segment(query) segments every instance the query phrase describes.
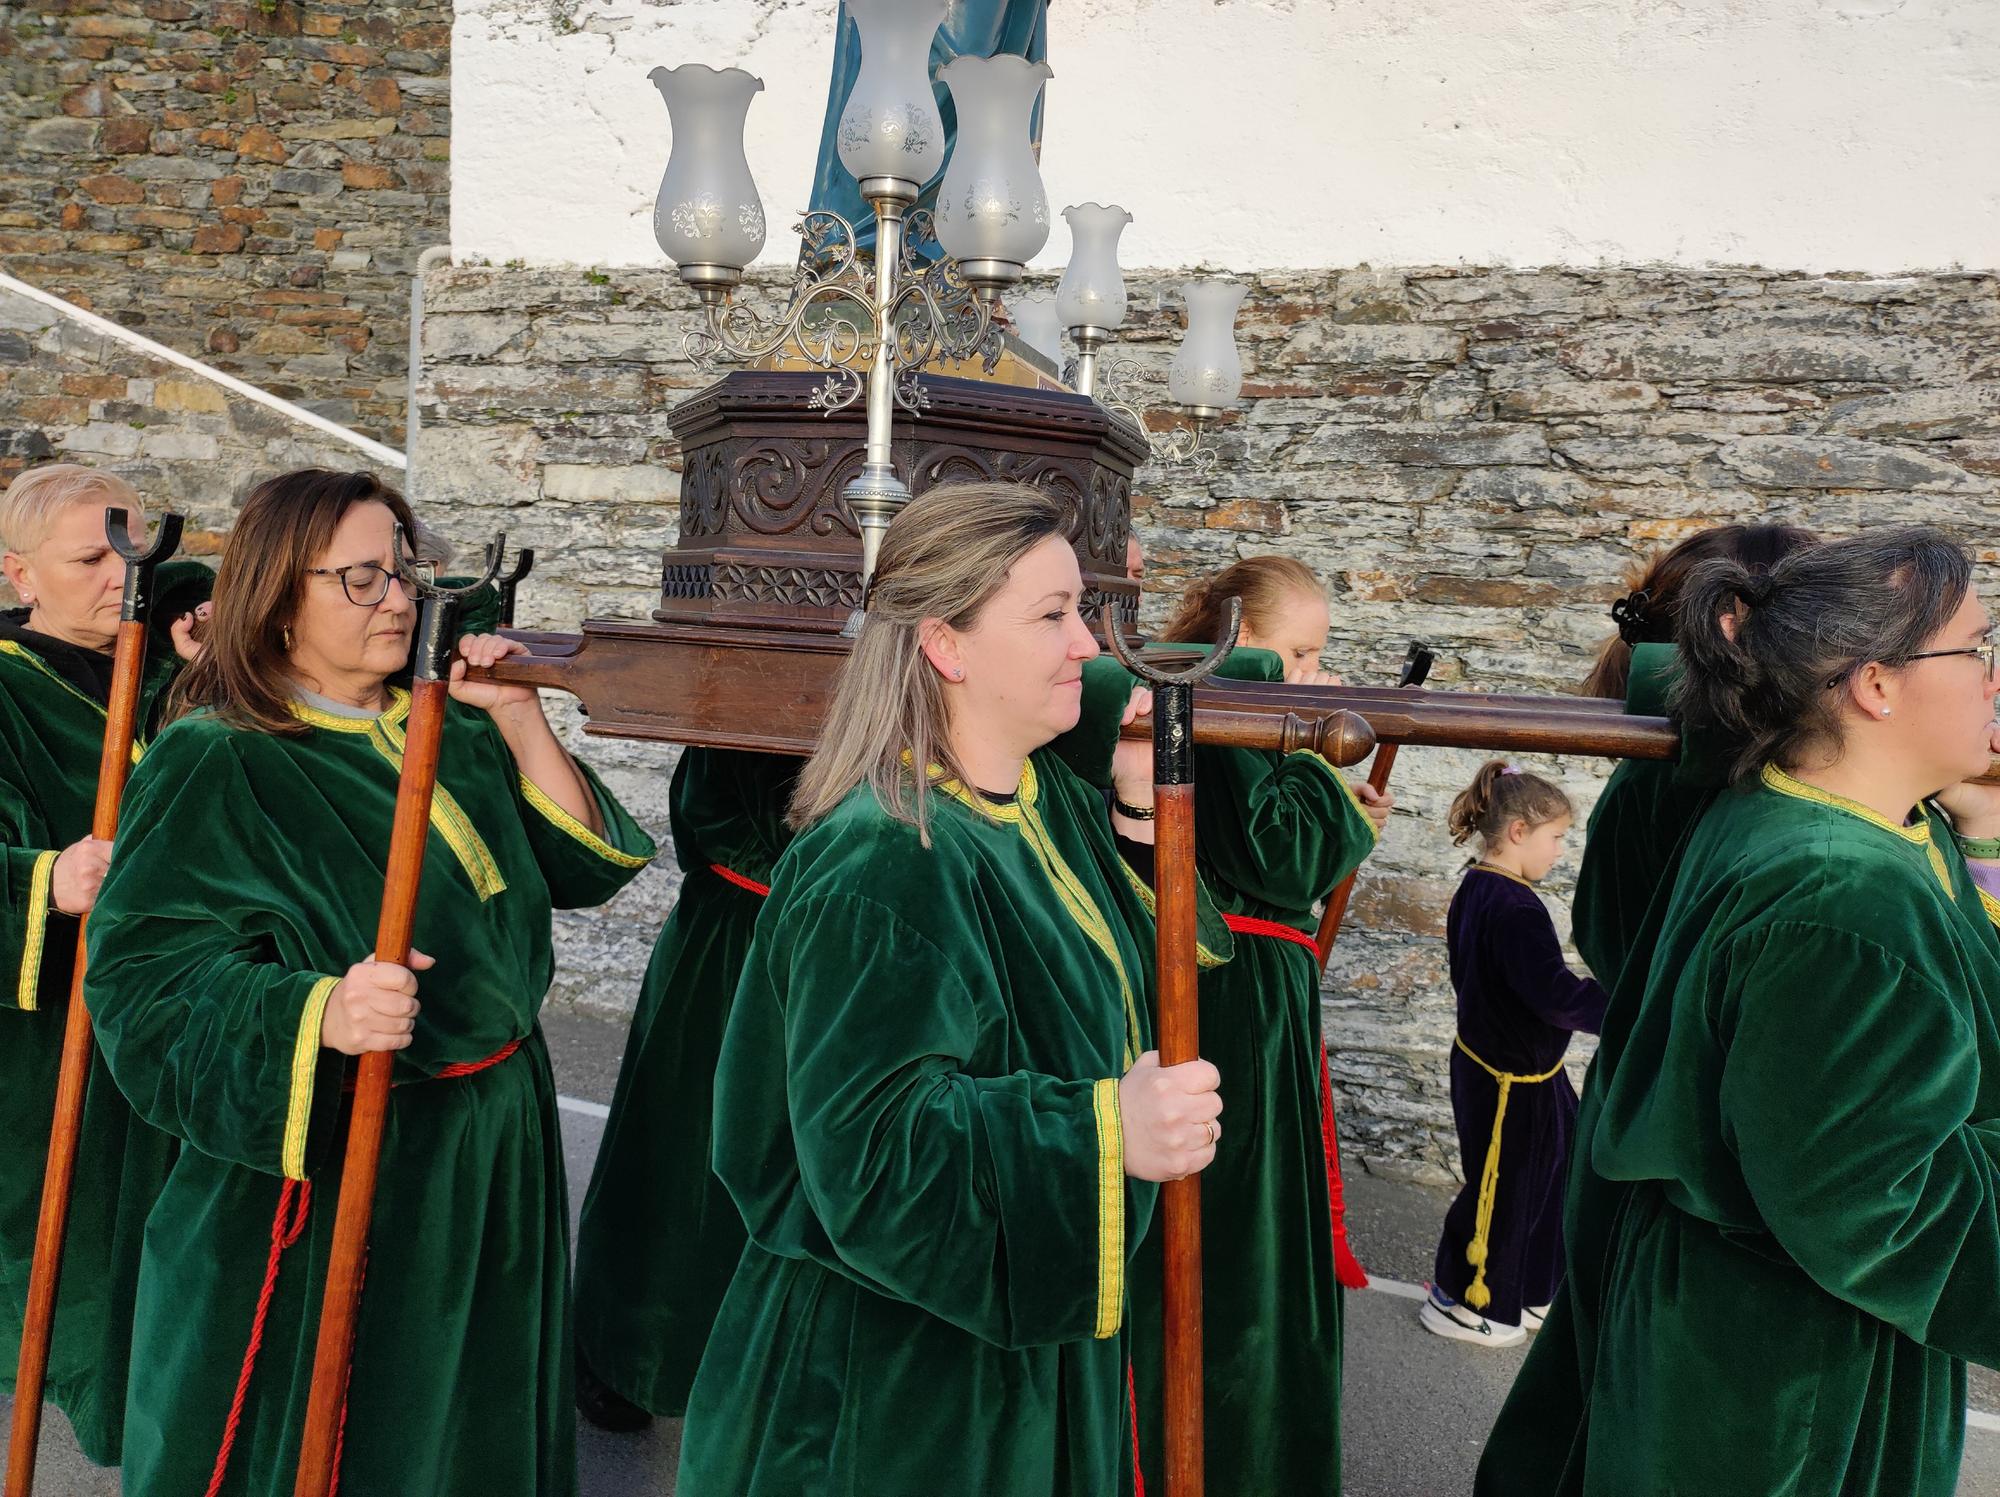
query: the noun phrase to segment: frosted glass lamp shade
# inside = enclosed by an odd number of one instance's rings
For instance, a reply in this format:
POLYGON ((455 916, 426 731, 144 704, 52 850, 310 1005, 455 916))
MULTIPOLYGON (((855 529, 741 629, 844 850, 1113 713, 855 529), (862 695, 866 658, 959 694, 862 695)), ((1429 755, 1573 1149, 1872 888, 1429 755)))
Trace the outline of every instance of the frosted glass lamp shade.
POLYGON ((944 163, 945 134, 929 75, 930 46, 947 8, 947 0, 848 0, 847 11, 858 29, 861 51, 860 68, 838 124, 837 151, 844 166, 860 181, 889 178, 923 187, 944 163))
POLYGON ((958 56, 938 72, 950 89, 957 112, 957 137, 939 194, 934 223, 939 241, 972 285, 990 288, 1014 283, 1026 262, 1045 245, 1049 232, 1049 210, 1031 140, 1032 111, 1043 84, 1052 74, 1048 65, 1005 53, 991 58, 958 56))
POLYGON ((1048 292, 1008 296, 1007 307, 1020 338, 1060 369, 1062 362, 1062 327, 1055 298, 1048 292))
POLYGON ((1121 207, 1092 203, 1067 207, 1062 214, 1072 230, 1072 253, 1056 293, 1056 311, 1063 327, 1096 327, 1112 333, 1122 327, 1127 311, 1127 295, 1118 262, 1118 241, 1124 227, 1132 222, 1132 216, 1121 207))
POLYGON ((1241 394, 1242 366, 1235 340, 1235 317, 1248 288, 1240 282, 1212 279, 1186 283, 1181 290, 1188 309, 1188 330, 1169 368, 1169 391, 1174 401, 1203 413, 1232 406, 1241 394))
POLYGON ((671 69, 655 68, 649 76, 667 104, 672 130, 672 149, 653 209, 655 239, 690 284, 733 284, 764 246, 767 224, 745 151, 744 130, 748 107, 763 81, 740 69, 717 70, 697 63, 671 69))

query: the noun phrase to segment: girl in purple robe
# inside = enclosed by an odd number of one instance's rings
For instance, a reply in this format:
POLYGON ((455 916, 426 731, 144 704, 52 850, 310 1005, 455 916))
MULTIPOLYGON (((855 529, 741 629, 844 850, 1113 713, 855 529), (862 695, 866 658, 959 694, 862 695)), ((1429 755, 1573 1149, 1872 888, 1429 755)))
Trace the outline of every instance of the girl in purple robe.
POLYGON ((1448 914, 1447 943, 1459 1025, 1450 1059, 1451 1091, 1466 1183, 1447 1214, 1420 1323, 1436 1334, 1483 1346, 1515 1345, 1540 1324, 1563 1276, 1562 1211, 1568 1160, 1578 1103, 1562 1062, 1574 1031, 1598 1032, 1607 996, 1597 982, 1569 971, 1552 920, 1533 886, 1555 866, 1573 818, 1571 802, 1559 786, 1497 760, 1488 762, 1452 804, 1448 820, 1455 844, 1479 837, 1481 850, 1456 891, 1448 914))

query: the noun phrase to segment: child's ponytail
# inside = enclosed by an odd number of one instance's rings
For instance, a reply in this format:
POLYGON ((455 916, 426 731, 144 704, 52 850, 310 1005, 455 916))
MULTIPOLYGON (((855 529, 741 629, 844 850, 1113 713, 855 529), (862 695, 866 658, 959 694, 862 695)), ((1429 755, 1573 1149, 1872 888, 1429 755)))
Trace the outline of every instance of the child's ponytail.
POLYGON ((1504 760, 1496 759, 1483 764, 1470 785, 1453 799, 1446 821, 1454 844, 1463 844, 1476 833, 1488 844, 1498 839, 1515 819, 1525 821, 1530 829, 1575 814, 1567 794, 1553 782, 1515 767, 1504 760))

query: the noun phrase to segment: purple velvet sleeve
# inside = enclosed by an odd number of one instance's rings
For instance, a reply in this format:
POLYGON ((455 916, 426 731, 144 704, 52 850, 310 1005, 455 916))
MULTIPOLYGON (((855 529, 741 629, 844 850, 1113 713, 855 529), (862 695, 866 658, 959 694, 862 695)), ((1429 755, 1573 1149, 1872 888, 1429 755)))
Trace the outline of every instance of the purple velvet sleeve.
POLYGON ((1548 913, 1537 898, 1531 906, 1525 902, 1508 913, 1494 932, 1492 949, 1509 986, 1543 1021, 1557 1028, 1598 1034, 1607 1002, 1607 992, 1592 978, 1578 976, 1568 968, 1548 913))

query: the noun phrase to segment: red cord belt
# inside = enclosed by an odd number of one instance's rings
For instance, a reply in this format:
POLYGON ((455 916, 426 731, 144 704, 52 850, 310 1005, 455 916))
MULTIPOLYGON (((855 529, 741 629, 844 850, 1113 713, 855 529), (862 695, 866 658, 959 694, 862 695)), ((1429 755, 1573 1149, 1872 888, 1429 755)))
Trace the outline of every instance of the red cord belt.
MULTIPOLYGON (((311 1181, 284 1179, 272 1227, 270 1252, 250 1334, 213 1471, 204 1497, 217 1497, 225 1481, 273 1297, 282 1253, 297 1242, 305 1225, 311 1198, 311 1181)), ((518 1051, 523 1041, 516 1039, 482 1060, 449 1064, 429 1078, 412 1078, 412 1082, 456 1079, 474 1074, 504 1062, 518 1051)), ((337 1497, 346 1410, 344 1392, 328 1497, 337 1497)), ((343 1089, 353 1091, 351 1077, 343 1089)))
POLYGON ((719 863, 711 863, 708 870, 730 884, 760 897, 767 897, 770 893, 770 885, 762 883, 734 871, 719 863))
MULTIPOLYGON (((1318 1045, 1322 1110, 1322 1140, 1328 1191, 1336 1277, 1343 1288, 1358 1289, 1368 1287, 1368 1276, 1353 1252, 1346 1228, 1342 1171, 1326 1047, 1323 1034, 1318 1045)), ((1232 932, 1269 938, 1302 946, 1318 958, 1318 946, 1312 937, 1284 923, 1225 913, 1223 921, 1232 932)))

